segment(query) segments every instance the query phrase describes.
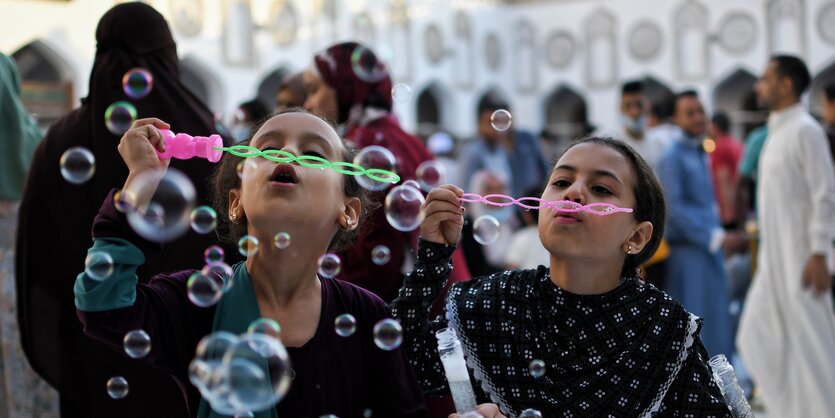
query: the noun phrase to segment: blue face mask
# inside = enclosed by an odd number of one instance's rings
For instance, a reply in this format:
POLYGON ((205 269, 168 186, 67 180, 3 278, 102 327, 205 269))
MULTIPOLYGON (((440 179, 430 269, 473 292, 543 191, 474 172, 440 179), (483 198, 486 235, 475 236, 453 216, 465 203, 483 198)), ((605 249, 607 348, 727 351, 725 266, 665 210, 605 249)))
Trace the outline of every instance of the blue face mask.
POLYGON ((250 127, 244 124, 236 124, 231 130, 231 134, 235 141, 235 142, 239 142, 248 139, 251 132, 250 127))
POLYGON ((623 114, 621 114, 620 117, 622 126, 629 131, 635 133, 642 133, 646 125, 646 116, 642 115, 642 116, 636 119, 623 114))

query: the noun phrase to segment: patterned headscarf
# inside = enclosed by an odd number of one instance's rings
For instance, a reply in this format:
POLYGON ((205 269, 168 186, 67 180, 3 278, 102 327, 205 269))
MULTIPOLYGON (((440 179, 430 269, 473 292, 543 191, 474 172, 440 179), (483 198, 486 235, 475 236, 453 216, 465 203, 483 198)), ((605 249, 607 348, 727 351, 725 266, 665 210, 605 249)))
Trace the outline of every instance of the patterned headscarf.
POLYGON ((325 83, 335 90, 337 98, 338 119, 336 123, 343 124, 361 117, 368 107, 390 113, 392 106, 392 82, 387 67, 371 50, 356 42, 344 42, 331 46, 314 57, 314 69, 325 83))

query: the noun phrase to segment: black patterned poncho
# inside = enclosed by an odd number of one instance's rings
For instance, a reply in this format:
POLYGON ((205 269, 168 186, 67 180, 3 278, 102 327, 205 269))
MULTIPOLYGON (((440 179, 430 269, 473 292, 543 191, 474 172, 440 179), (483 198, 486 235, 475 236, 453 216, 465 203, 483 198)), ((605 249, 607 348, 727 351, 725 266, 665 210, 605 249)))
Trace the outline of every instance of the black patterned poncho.
POLYGON ((699 337, 701 319, 685 311, 681 305, 656 288, 633 279, 624 279, 616 289, 601 295, 576 295, 559 288, 551 281, 548 269, 509 271, 454 284, 450 291, 445 315, 430 320, 429 309, 448 277, 451 269, 450 256, 455 248, 421 240, 418 259, 392 306, 394 316, 401 321, 404 331, 404 346, 420 382, 427 394, 449 391, 437 350, 435 331, 447 326, 454 327, 461 341, 474 387, 481 402, 494 402, 511 418, 528 408, 540 410, 545 417, 731 417, 730 412, 712 376, 706 351, 699 337), (528 369, 534 359, 545 361, 545 375, 534 377, 528 369))

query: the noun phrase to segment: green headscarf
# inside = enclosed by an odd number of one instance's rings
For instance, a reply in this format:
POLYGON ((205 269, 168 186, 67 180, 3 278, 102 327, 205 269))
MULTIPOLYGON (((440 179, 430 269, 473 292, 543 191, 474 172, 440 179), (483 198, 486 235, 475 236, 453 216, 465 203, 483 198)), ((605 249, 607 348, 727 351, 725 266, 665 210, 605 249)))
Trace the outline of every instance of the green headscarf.
POLYGON ((20 80, 14 61, 0 52, 0 200, 8 200, 15 201, 20 200, 26 176, 34 151, 42 136, 41 132, 36 122, 26 110, 20 99, 20 80))

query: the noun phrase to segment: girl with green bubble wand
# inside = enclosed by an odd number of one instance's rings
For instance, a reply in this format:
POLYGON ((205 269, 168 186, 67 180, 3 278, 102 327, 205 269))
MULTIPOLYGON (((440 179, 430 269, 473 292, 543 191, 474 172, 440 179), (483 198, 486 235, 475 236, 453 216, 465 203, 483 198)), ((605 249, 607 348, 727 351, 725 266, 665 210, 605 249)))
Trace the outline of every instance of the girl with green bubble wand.
POLYGON ((730 412, 712 376, 707 353, 698 335, 702 321, 655 287, 642 283, 636 269, 657 250, 664 226, 665 206, 662 189, 648 164, 630 146, 610 138, 590 137, 574 142, 555 165, 541 198, 527 197, 516 201, 541 202, 538 225, 541 244, 550 252, 550 266, 503 272, 451 285, 444 314, 432 319, 428 311, 451 271, 450 256, 459 240, 463 224, 463 203, 475 200, 451 184, 431 190, 425 202, 418 260, 392 305, 393 314, 403 323, 405 350, 423 388, 431 393, 450 390, 436 347, 436 332, 447 327, 453 329, 460 342, 477 399, 481 404, 476 411, 484 417, 700 416, 730 417, 730 412), (613 208, 607 211, 580 210, 597 206, 613 208))
MULTIPOLYGON (((109 277, 91 277, 90 272, 80 273, 75 284, 76 305, 87 334, 121 351, 124 337, 131 331, 142 330, 147 334, 151 350, 139 357, 149 365, 168 371, 185 388, 193 416, 215 417, 253 412, 255 417, 335 415, 345 417, 374 416, 425 417, 422 394, 399 344, 383 341, 372 329, 389 316, 388 308, 378 297, 356 286, 333 279, 333 265, 327 273, 316 263, 320 256, 348 244, 369 207, 366 192, 355 182, 358 168, 349 166, 354 151, 345 145, 331 125, 320 118, 299 109, 275 115, 263 124, 248 143, 226 151, 213 178, 214 202, 224 239, 233 243, 245 238, 247 260, 233 266, 224 295, 213 305, 192 294, 201 271, 161 272, 146 285, 136 284, 135 271, 149 252, 160 250, 159 245, 137 234, 114 205, 115 189, 101 207, 94 224, 92 253, 107 253, 114 263, 109 277), (218 340, 249 353, 270 352, 266 379, 251 368, 240 368, 245 359, 218 352, 218 340), (281 341, 250 337, 248 346, 235 343, 234 336, 245 334, 251 323, 272 323, 281 341), (260 388, 265 385, 274 390, 265 399, 260 388), (272 240, 280 233, 287 238, 280 246, 272 240), (235 170, 244 161, 240 177, 235 170), (200 388, 201 397, 188 381, 200 388), (209 334, 223 338, 203 338, 209 334)), ((151 118, 136 121, 121 139, 118 149, 130 172, 124 187, 138 209, 154 194, 135 192, 149 173, 164 172, 168 166, 166 138, 167 123, 151 118)), ((151 391, 155 389, 134 384, 129 391, 151 391)))

